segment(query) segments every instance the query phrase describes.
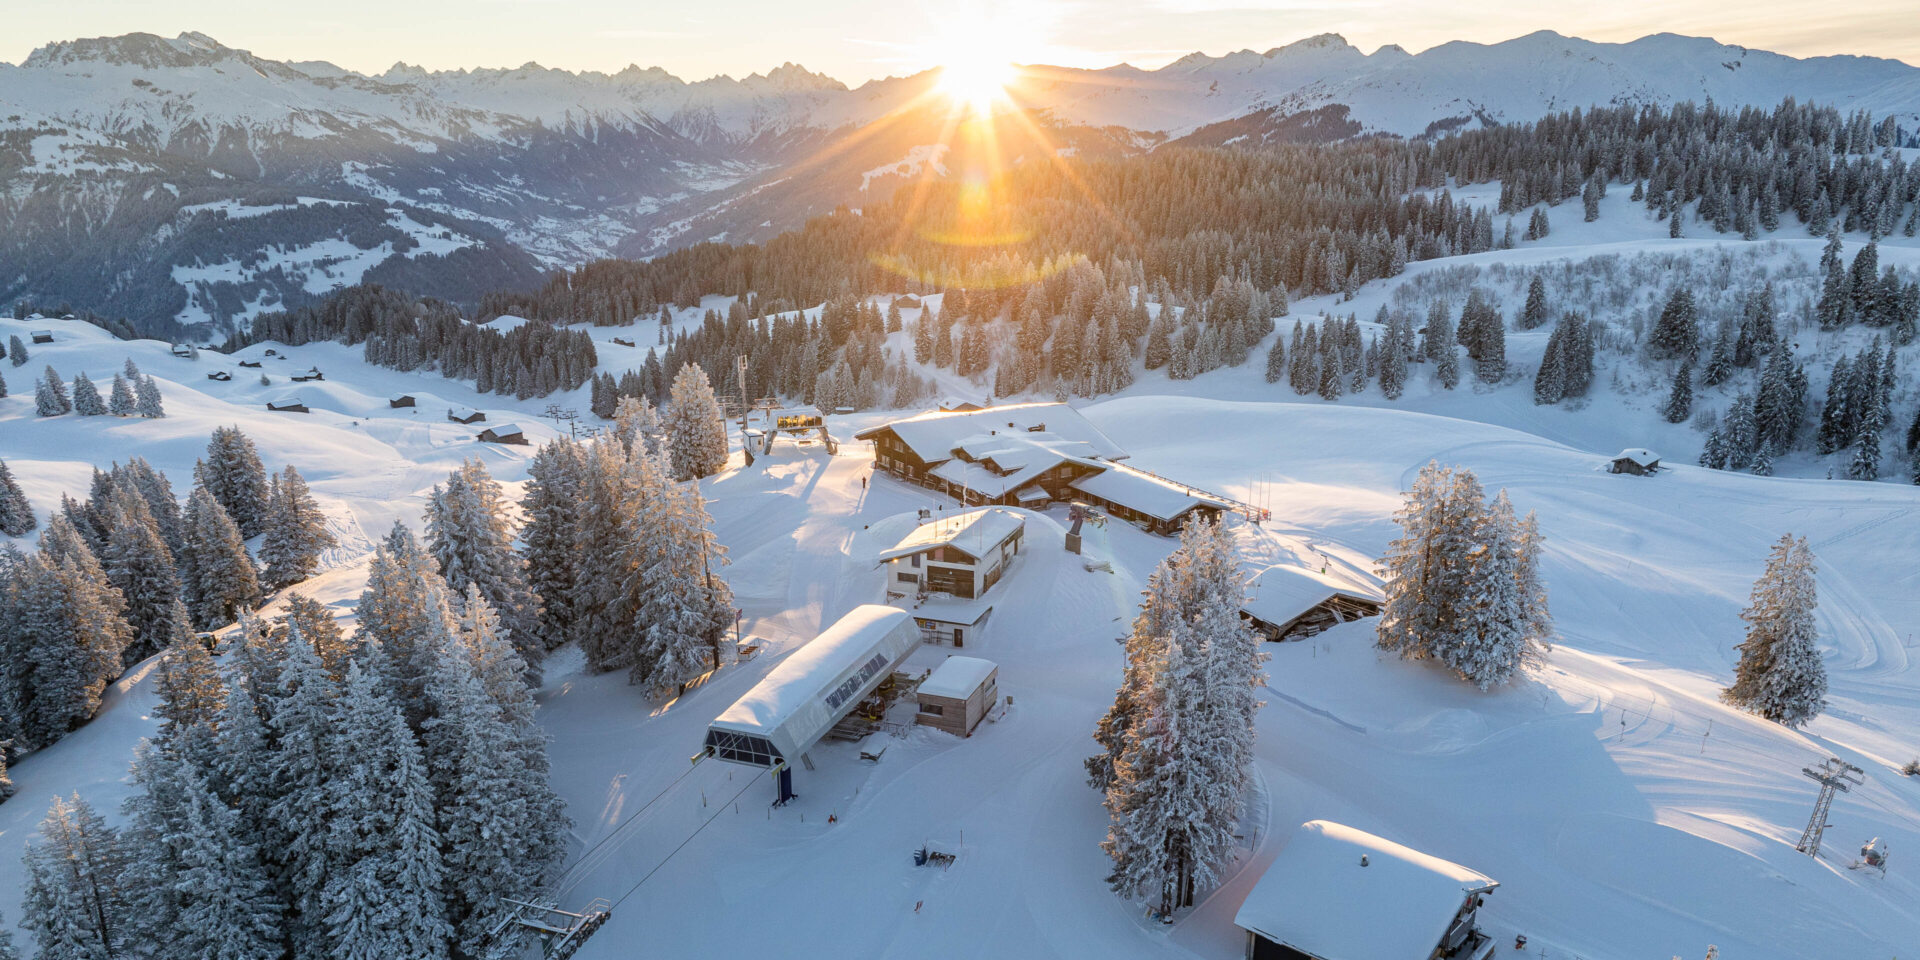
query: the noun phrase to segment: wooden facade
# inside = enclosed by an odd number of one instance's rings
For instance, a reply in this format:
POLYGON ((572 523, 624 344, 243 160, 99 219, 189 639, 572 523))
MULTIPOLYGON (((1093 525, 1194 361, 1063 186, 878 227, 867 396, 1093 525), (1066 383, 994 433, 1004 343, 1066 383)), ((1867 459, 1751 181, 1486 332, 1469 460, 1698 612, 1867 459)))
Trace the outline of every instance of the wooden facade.
POLYGON ((914 718, 916 724, 929 726, 963 738, 970 737, 972 731, 995 705, 999 696, 997 688, 997 667, 994 667, 979 685, 965 699, 935 695, 923 692, 916 695, 919 711, 914 718))
MULTIPOLYGON (((930 474, 928 464, 899 438, 891 428, 884 428, 869 437, 875 445, 875 463, 878 468, 898 478, 939 492, 969 506, 1020 506, 1020 492, 1038 486, 1052 501, 1067 502, 1080 496, 1070 487, 1075 480, 1101 472, 1101 467, 1068 460, 1042 471, 1034 479, 1017 490, 991 495, 930 474)), ((986 475, 991 473, 989 466, 981 465, 977 468, 986 475)))
POLYGON ((1379 602, 1371 598, 1350 594, 1336 594, 1283 623, 1271 623, 1243 610, 1242 615, 1266 641, 1289 641, 1309 638, 1337 624, 1379 615, 1381 607, 1379 602))

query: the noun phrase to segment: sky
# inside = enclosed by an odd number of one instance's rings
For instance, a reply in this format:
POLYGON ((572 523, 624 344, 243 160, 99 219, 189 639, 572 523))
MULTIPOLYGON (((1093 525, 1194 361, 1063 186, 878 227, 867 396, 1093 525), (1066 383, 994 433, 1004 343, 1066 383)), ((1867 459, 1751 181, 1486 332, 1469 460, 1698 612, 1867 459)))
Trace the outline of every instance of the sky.
POLYGON ((1811 15, 1803 0, 1630 0, 1578 5, 1521 0, 1106 0, 671 0, 313 0, 298 3, 246 0, 0 0, 0 61, 17 63, 43 42, 142 31, 168 36, 191 30, 275 60, 326 60, 363 72, 380 72, 399 60, 431 69, 517 66, 529 61, 572 70, 616 71, 629 64, 661 67, 688 80, 763 72, 790 60, 853 85, 877 77, 909 74, 946 62, 960 50, 1015 62, 1097 67, 1123 62, 1154 68, 1195 50, 1217 55, 1241 49, 1263 50, 1320 33, 1337 32, 1365 51, 1394 42, 1414 53, 1450 40, 1497 42, 1545 28, 1596 41, 1623 41, 1662 31, 1713 37, 1723 42, 1795 55, 1860 54, 1920 63, 1920 23, 1911 0, 1852 0, 1811 15))

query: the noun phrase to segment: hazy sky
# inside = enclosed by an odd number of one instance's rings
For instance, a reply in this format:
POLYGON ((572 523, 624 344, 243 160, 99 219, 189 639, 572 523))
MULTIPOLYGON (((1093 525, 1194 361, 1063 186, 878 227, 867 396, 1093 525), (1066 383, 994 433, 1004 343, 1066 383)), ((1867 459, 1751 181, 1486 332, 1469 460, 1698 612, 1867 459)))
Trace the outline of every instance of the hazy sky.
POLYGON ((517 65, 533 60, 549 67, 614 71, 630 63, 662 67, 691 81, 724 72, 738 77, 793 61, 853 84, 878 76, 913 72, 941 63, 950 44, 987 45, 1011 60, 1085 66, 1126 62, 1155 67, 1189 51, 1261 50, 1319 33, 1336 31, 1364 50, 1395 42, 1413 52, 1453 39, 1493 42, 1545 28, 1594 40, 1619 41, 1667 30, 1800 56, 1847 53, 1891 57, 1920 65, 1920 20, 1913 0, 1855 0, 1812 7, 1799 0, 1627 0, 1575 6, 1526 0, 1477 0, 1469 3, 1408 0, 1041 0, 593 0, 109 0, 0 0, 0 59, 16 63, 45 41, 143 31, 169 36, 193 29, 266 57, 287 60, 323 59, 371 73, 402 60, 433 69, 517 65))

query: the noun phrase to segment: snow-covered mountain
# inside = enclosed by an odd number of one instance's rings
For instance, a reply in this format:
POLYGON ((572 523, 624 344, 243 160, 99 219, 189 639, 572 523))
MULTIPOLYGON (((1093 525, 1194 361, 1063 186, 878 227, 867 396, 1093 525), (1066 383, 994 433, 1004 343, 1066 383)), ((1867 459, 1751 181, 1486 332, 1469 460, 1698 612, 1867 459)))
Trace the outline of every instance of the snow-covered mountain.
MULTIPOLYGON (((644 256, 703 239, 759 240, 842 204, 859 208, 914 177, 967 169, 930 72, 849 86, 790 63, 763 74, 686 81, 657 68, 575 73, 538 66, 431 72, 403 64, 369 76, 322 61, 274 62, 192 32, 170 39, 140 34, 48 44, 17 65, 0 64, 0 299, 72 304, 128 317, 154 333, 172 334, 171 325, 230 327, 267 308, 301 303, 343 282, 376 278, 454 297, 537 282, 540 271, 610 255, 644 256), (408 242, 408 221, 446 235, 438 246, 408 242)), ((1338 139, 1372 133, 1418 136, 1535 118, 1550 111, 1595 104, 1701 102, 1771 106, 1786 97, 1899 116, 1909 130, 1920 127, 1920 70, 1897 61, 1854 57, 1799 59, 1670 34, 1607 45, 1542 32, 1495 44, 1451 43, 1414 55, 1391 45, 1367 55, 1333 34, 1258 53, 1192 54, 1158 70, 1031 67, 1009 93, 1044 135, 1015 143, 1015 162, 1052 152, 1142 152, 1170 140, 1209 144, 1338 139)))

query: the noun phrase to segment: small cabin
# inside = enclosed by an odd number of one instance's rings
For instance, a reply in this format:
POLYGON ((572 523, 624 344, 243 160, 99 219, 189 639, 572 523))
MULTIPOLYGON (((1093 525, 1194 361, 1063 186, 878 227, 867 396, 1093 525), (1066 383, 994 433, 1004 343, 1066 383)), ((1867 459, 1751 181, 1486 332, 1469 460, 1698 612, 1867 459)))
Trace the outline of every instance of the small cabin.
POLYGON ((917 691, 918 711, 914 721, 964 738, 968 736, 997 701, 997 665, 991 661, 968 656, 952 656, 938 666, 919 685, 917 691))
POLYGON ((941 412, 972 412, 986 409, 985 405, 962 399, 957 397, 949 396, 939 401, 937 409, 941 412))
POLYGON ((527 445, 528 441, 525 437, 521 428, 515 424, 507 423, 483 430, 478 436, 478 441, 492 443, 522 445, 527 445))
POLYGON ((911 295, 905 295, 894 298, 890 305, 903 310, 908 309, 919 309, 923 306, 922 302, 918 297, 911 295))
POLYGON ((891 547, 880 552, 878 559, 887 566, 887 590, 910 596, 937 593, 967 600, 982 596, 998 582, 1022 546, 1025 519, 1016 511, 995 506, 960 511, 921 524, 891 547))
POLYGON ((315 366, 303 374, 297 374, 290 377, 293 382, 298 382, 319 381, 324 379, 322 374, 315 366))
POLYGON ((240 367, 255 368, 259 368, 263 366, 262 362, 258 361, 250 361, 242 360, 238 362, 240 367))
POLYGON ((207 373, 207 378, 210 380, 225 382, 232 379, 231 373, 224 370, 219 370, 207 373))
POLYGON ((390 408, 411 408, 416 406, 416 400, 415 396, 402 394, 390 397, 389 402, 390 408))
POLYGON ((450 421, 465 424, 469 424, 486 421, 486 415, 482 412, 469 408, 455 408, 449 410, 447 416, 450 421))
POLYGON ((271 357, 277 357, 279 355, 276 349, 269 348, 264 351, 264 356, 271 357))
POLYGON ((1247 598, 1242 602, 1241 615, 1266 641, 1289 641, 1306 639, 1338 624, 1378 615, 1385 598, 1374 587, 1356 585, 1320 572, 1292 565, 1275 565, 1251 572, 1247 579, 1247 598))
POLYGON ((299 397, 289 397, 266 402, 266 409, 273 412, 285 412, 310 413, 309 409, 299 397))
POLYGON ((30 333, 31 342, 35 344, 44 344, 54 342, 54 336, 50 330, 37 330, 30 333))
POLYGON ((1498 883, 1481 873, 1348 826, 1317 819, 1301 825, 1246 896, 1233 921, 1246 935, 1245 957, 1249 960, 1485 960, 1495 952, 1492 938, 1477 928, 1477 913, 1498 883))
POLYGON ((635 347, 635 342, 634 341, 617 337, 612 338, 612 343, 619 346, 630 347, 635 347))
POLYGON ((1660 467, 1660 457, 1648 449, 1642 448, 1629 448, 1620 452, 1610 462, 1609 473, 1642 476, 1657 473, 1660 467))
POLYGON ((176 357, 192 359, 196 354, 195 348, 189 344, 183 343, 176 343, 171 348, 171 354, 176 357))

